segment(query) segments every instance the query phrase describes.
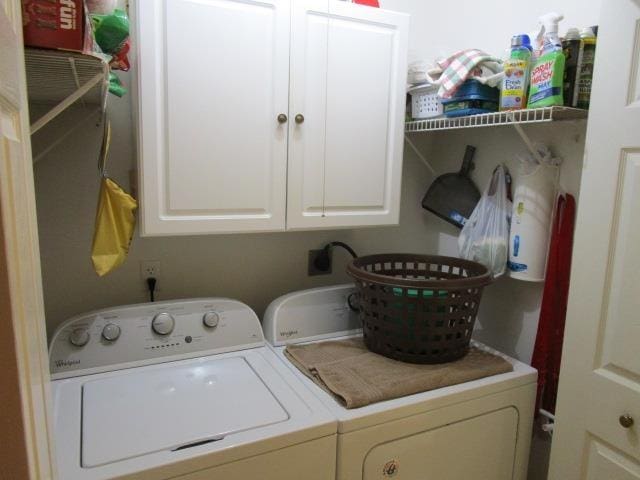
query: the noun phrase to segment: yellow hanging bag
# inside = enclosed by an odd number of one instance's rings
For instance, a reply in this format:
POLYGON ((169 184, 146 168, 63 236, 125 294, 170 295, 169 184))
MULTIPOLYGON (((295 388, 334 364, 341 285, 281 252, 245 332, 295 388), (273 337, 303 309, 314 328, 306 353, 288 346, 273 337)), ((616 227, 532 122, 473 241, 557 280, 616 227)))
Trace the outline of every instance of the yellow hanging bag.
POLYGON ((105 129, 100 156, 99 170, 101 174, 101 183, 92 248, 92 260, 96 273, 100 276, 107 274, 123 263, 128 253, 135 227, 136 220, 135 211, 138 205, 135 199, 121 188, 118 184, 109 178, 106 171, 106 162, 110 143, 111 131, 109 122, 105 119, 105 129))

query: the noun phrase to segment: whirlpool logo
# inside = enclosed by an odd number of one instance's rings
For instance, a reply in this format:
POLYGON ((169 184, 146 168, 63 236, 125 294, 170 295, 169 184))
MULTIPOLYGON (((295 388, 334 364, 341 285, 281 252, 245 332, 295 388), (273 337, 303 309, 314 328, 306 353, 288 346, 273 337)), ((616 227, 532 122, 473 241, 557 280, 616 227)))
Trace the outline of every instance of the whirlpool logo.
POLYGON ((285 331, 281 331, 280 333, 280 336, 284 338, 290 338, 294 336, 298 335, 299 331, 297 330, 289 330, 285 331))
POLYGON ((80 360, 58 360, 54 361, 55 368, 66 368, 81 364, 80 363, 80 360))

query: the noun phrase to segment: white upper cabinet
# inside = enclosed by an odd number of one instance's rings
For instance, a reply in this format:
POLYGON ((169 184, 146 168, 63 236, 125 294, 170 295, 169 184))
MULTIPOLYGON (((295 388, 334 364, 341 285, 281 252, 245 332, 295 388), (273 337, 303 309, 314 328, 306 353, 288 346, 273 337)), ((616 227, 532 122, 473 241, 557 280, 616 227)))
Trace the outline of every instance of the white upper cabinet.
POLYGON ((399 209, 408 16, 332 0, 167 0, 136 2, 136 43, 138 50, 138 123, 142 235, 198 234, 343 227, 398 223, 399 209))
POLYGON ((290 1, 286 0, 258 1, 224 0, 165 0, 137 2, 138 52, 139 151, 140 161, 142 235, 164 235, 285 230, 287 125, 279 123, 277 118, 280 113, 287 114, 288 96, 290 1))
POLYGON ((297 0, 293 2, 290 85, 289 165, 287 220, 287 229, 326 228, 394 224, 399 221, 409 15, 402 14, 334 0, 297 0))

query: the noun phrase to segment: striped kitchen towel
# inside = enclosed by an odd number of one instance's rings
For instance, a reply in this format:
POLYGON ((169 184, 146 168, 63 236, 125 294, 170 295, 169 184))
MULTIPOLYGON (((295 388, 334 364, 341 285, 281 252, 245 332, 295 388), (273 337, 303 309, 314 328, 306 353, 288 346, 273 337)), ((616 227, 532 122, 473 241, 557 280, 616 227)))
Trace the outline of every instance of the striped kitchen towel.
POLYGON ((438 82, 440 86, 438 94, 441 98, 451 98, 460 85, 471 76, 479 77, 482 75, 481 64, 489 62, 496 64, 500 64, 501 60, 482 51, 477 49, 469 49, 459 51, 447 58, 437 62, 443 72, 438 82))

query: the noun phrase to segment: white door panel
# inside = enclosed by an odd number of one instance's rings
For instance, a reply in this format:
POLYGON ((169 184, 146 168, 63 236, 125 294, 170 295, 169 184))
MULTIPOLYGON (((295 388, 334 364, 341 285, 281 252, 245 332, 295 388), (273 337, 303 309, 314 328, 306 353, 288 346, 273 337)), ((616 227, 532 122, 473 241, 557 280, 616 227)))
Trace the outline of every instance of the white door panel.
POLYGON ((327 109, 325 211, 352 209, 371 209, 384 210, 392 176, 393 153, 387 149, 390 140, 389 123, 393 119, 390 111, 391 103, 391 87, 395 32, 387 27, 355 21, 349 19, 337 18, 332 21, 329 39, 329 51, 327 109))
POLYGON ((584 166, 576 231, 570 293, 557 412, 557 425, 553 443, 550 473, 550 480, 638 479, 637 463, 640 459, 640 315, 640 296, 637 291, 640 280, 640 162, 640 108, 638 79, 640 64, 640 0, 607 0, 603 5, 597 48, 584 166), (629 415, 636 421, 630 427, 619 420, 622 415, 629 415), (623 459, 634 468, 621 467, 623 459))
POLYGON ((640 480, 640 465, 633 460, 613 450, 606 445, 594 439, 593 438, 589 446, 588 455, 587 470, 585 480, 640 480))
POLYGON ((584 425, 589 434, 604 439, 613 447, 629 455, 639 457, 640 451, 640 442, 637 432, 637 427, 629 429, 623 428, 619 422, 620 415, 629 414, 637 421, 640 416, 640 409, 638 409, 638 401, 640 397, 640 390, 639 385, 636 381, 611 367, 606 367, 595 369, 589 379, 589 401, 578 405, 584 413, 584 425))
POLYGON ((20 107, 20 79, 19 75, 20 71, 17 67, 20 59, 19 56, 23 55, 23 51, 20 45, 20 38, 11 26, 14 21, 19 25, 18 19, 14 18, 14 12, 10 11, 16 6, 11 2, 7 2, 0 11, 0 40, 3 46, 0 50, 0 98, 14 107, 20 107))
POLYGON ((640 224, 637 220, 637 216, 640 211, 640 150, 631 151, 622 150, 620 162, 620 173, 617 217, 614 224, 611 246, 612 251, 611 280, 606 297, 609 308, 605 318, 604 346, 601 365, 606 368, 617 368, 625 371, 630 375, 640 376, 640 363, 638 359, 638 349, 640 345, 640 295, 638 295, 638 284, 640 280, 640 224))
POLYGON ((408 24, 408 16, 339 1, 307 0, 295 3, 293 17, 291 67, 291 111, 287 229, 324 228, 392 224, 398 223, 401 179, 408 24), (304 123, 296 124, 293 117, 299 113, 305 116, 304 123))
POLYGON ((53 438, 50 426, 51 413, 50 381, 47 357, 46 332, 34 183, 22 33, 21 4, 18 0, 2 0, 0 4, 0 248, 0 314, 4 335, 0 343, 0 364, 2 368, 2 383, 0 387, 0 404, 2 408, 2 470, 0 477, 10 479, 56 479, 53 438))
POLYGON ((162 2, 139 2, 138 7, 140 69, 141 165, 143 234, 175 234, 278 230, 284 229, 286 192, 286 154, 287 126, 276 121, 278 114, 287 112, 289 23, 289 2, 284 0, 260 1, 223 0, 166 0, 162 2))

